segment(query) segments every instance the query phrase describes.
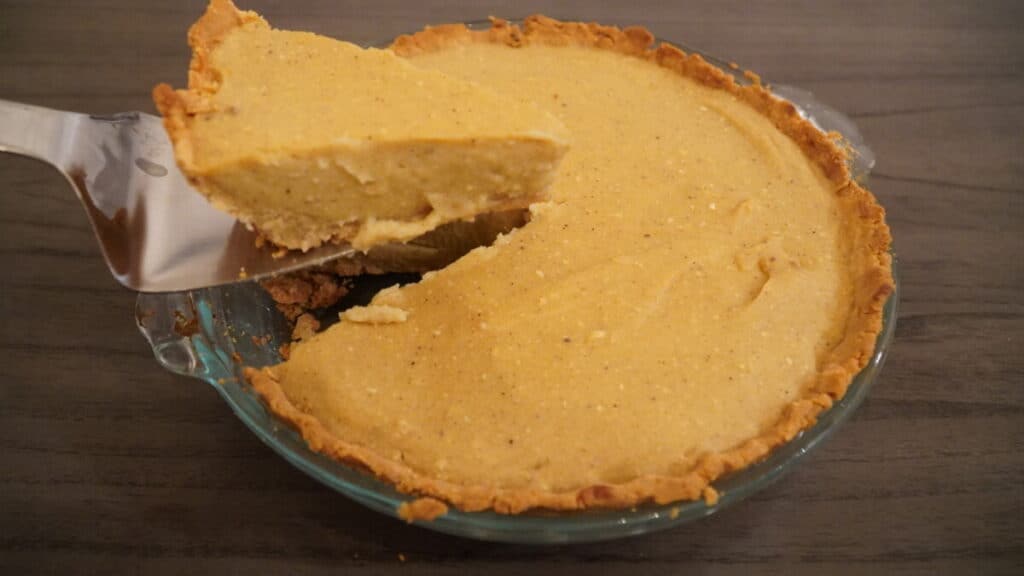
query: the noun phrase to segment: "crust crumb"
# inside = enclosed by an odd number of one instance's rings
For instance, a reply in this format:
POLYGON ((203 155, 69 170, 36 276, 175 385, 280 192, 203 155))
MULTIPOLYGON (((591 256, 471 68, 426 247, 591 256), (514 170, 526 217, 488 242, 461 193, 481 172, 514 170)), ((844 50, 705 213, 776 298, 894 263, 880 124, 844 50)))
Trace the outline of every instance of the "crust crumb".
MULTIPOLYGON (((537 508, 548 510, 577 510, 589 508, 625 508, 651 502, 658 504, 703 499, 710 506, 719 502, 719 493, 708 484, 722 476, 759 460, 812 424, 818 415, 844 394, 853 376, 868 362, 881 326, 883 305, 892 291, 891 262, 887 251, 891 240, 882 209, 869 193, 851 180, 846 162, 849 155, 828 135, 822 133, 798 115, 792 104, 775 98, 755 77, 747 76, 753 85, 742 86, 732 75, 711 66, 697 55, 689 54, 669 45, 650 46, 650 33, 585 24, 560 22, 540 17, 530 17, 521 28, 495 19, 490 29, 474 31, 458 25, 439 26, 396 40, 392 48, 401 55, 410 55, 477 41, 514 46, 536 44, 593 46, 639 57, 713 88, 724 89, 769 118, 781 132, 791 138, 835 185, 840 201, 849 208, 847 226, 856 242, 864 244, 868 252, 856 289, 856 317, 851 319, 847 334, 821 368, 805 396, 794 402, 763 433, 740 445, 700 459, 690 470, 674 475, 646 475, 620 484, 591 486, 578 490, 499 489, 491 486, 463 486, 423 475, 403 464, 331 434, 318 419, 300 410, 285 394, 271 369, 245 371, 246 377, 274 413, 299 430, 312 449, 340 461, 360 464, 376 476, 394 484, 401 492, 431 495, 400 506, 397 513, 406 521, 429 520, 447 511, 446 502, 458 509, 472 511, 491 509, 501 514, 514 514, 537 508)), ((405 321, 406 310, 381 304, 349 311, 343 319, 360 321, 349 316, 405 321)), ((668 512, 678 518, 678 506, 668 512)))
POLYGON ((261 286, 269 293, 279 309, 289 321, 295 321, 307 311, 330 307, 335 304, 351 290, 349 282, 329 272, 311 271, 301 271, 275 277, 261 282, 261 286))
POLYGON ((417 520, 424 521, 431 521, 444 514, 448 511, 447 505, 441 501, 434 498, 426 497, 409 502, 403 502, 398 508, 398 516, 410 524, 417 520))
POLYGON ((262 282, 262 286, 278 304, 291 305, 297 305, 308 309, 329 307, 334 304, 348 293, 349 287, 337 277, 326 273, 302 271, 282 276, 275 277, 262 282))
POLYGON ((715 506, 718 502, 719 498, 719 494, 711 485, 703 487, 705 488, 702 491, 702 497, 705 502, 708 506, 715 506))

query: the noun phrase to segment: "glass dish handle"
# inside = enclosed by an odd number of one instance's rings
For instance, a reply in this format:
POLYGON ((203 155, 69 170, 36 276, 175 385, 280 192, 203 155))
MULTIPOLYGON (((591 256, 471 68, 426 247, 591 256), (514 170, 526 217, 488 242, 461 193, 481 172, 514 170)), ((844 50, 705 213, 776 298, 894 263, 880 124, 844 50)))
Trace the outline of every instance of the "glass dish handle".
POLYGON ((176 374, 203 379, 211 372, 197 349, 194 340, 199 333, 198 319, 191 293, 166 293, 164 294, 140 294, 136 304, 136 324, 140 331, 150 344, 156 359, 164 368, 176 374))

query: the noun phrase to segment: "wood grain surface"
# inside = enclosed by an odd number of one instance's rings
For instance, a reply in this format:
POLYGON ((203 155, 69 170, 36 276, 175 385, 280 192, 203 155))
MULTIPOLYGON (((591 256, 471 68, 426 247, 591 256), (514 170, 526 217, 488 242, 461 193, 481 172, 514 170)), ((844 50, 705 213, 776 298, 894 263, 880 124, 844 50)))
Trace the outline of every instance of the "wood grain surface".
MULTIPOLYGON (((880 158, 870 186, 887 209, 902 267, 903 305, 894 347, 879 384, 845 429, 776 485, 716 516, 669 531, 611 543, 540 548, 480 543, 443 536, 369 512, 301 474, 257 441, 207 385, 162 371, 133 325, 133 297, 107 274, 79 204, 62 178, 42 163, 0 155, 0 528, 1 573, 282 573, 473 574, 554 573, 709 574, 1024 573, 1024 82, 1024 10, 1015 2, 912 1, 888 2, 586 2, 253 0, 246 3, 280 27, 304 28, 368 44, 435 22, 542 12, 559 17, 645 25, 658 34, 736 61, 774 82, 800 85, 854 117, 880 158)), ((78 2, 0 0, 0 97, 85 112, 152 111, 148 89, 159 80, 183 84, 188 58, 184 31, 203 9, 201 1, 105 0, 78 2)))

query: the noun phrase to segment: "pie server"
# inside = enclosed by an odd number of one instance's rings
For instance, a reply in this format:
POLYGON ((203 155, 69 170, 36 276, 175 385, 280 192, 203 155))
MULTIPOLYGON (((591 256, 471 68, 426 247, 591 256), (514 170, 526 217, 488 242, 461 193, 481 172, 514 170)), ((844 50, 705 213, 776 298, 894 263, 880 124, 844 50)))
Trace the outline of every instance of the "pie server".
POLYGON ((347 244, 324 246, 304 253, 292 251, 276 259, 270 250, 256 246, 256 234, 230 215, 212 207, 203 196, 195 191, 176 167, 172 147, 159 117, 137 112, 100 116, 74 113, 0 100, 0 151, 33 157, 52 165, 65 176, 83 204, 112 275, 124 286, 140 292, 166 292, 188 290, 259 278, 312 265, 356 252, 347 244))

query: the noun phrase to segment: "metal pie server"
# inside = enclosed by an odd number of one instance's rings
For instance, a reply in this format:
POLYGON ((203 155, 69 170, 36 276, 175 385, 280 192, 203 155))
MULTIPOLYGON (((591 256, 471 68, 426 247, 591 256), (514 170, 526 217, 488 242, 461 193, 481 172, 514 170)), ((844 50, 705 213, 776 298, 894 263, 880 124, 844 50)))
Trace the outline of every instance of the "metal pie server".
POLYGON ((0 100, 0 151, 29 156, 51 164, 65 176, 83 204, 111 272, 122 285, 140 292, 166 292, 187 290, 259 278, 312 265, 356 252, 346 244, 319 247, 304 253, 293 251, 274 259, 269 249, 256 247, 256 234, 230 215, 214 208, 188 184, 175 163, 172 146, 158 117, 136 112, 97 117, 0 100))

